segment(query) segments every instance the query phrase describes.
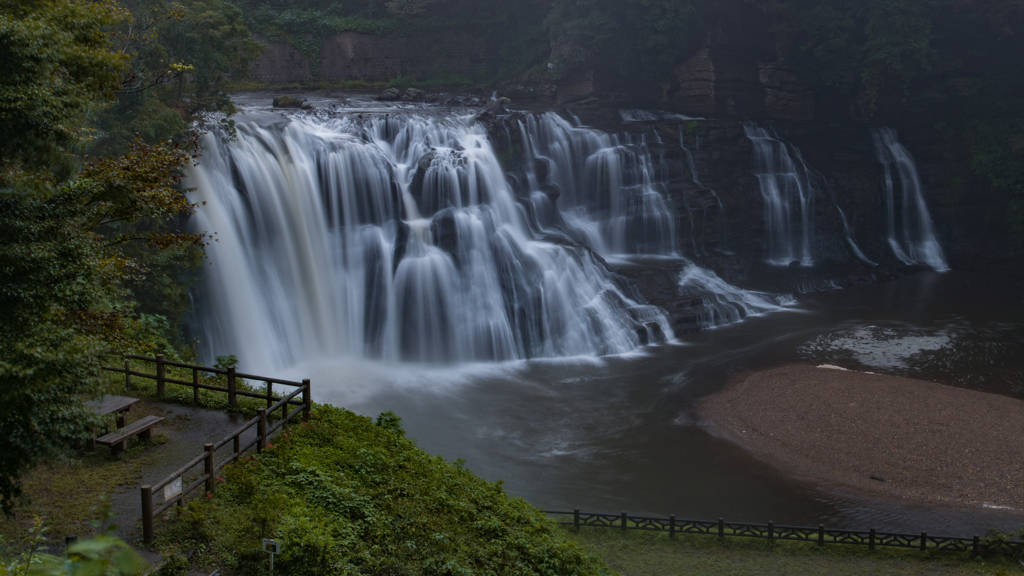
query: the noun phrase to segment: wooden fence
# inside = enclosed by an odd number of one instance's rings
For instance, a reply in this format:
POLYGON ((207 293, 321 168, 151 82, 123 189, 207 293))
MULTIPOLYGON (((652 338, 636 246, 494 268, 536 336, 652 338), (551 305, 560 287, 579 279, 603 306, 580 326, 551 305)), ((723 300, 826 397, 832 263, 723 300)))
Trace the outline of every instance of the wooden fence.
POLYGON ((154 518, 176 504, 180 507, 190 493, 203 485, 205 493, 212 493, 216 490, 217 473, 248 450, 254 448, 261 453, 272 434, 301 414, 303 422, 309 420, 311 405, 311 387, 309 379, 297 382, 236 372, 234 365, 225 369, 212 368, 168 361, 160 354, 154 358, 130 355, 126 357, 124 368, 104 367, 104 370, 125 374, 127 388, 132 376, 156 380, 158 396, 164 396, 167 383, 193 387, 195 401, 199 402, 199 389, 228 393, 228 407, 237 408, 237 396, 243 396, 266 399, 267 407, 257 409, 257 415, 232 433, 218 442, 205 444, 202 453, 157 484, 141 486, 143 539, 146 544, 152 543, 154 536, 154 518), (165 494, 164 502, 156 504, 153 496, 187 475, 201 464, 203 472, 189 484, 165 494), (266 383, 266 391, 262 393, 237 389, 237 378, 266 383), (227 386, 223 387, 200 383, 199 372, 225 375, 227 386), (192 371, 192 381, 185 381, 167 377, 165 368, 169 366, 192 371), (152 374, 131 370, 130 360, 139 360, 156 364, 156 373, 152 374), (280 397, 273 396, 274 384, 295 388, 290 394, 280 397), (217 463, 216 452, 230 443, 232 447, 230 455, 217 463), (242 436, 255 426, 256 430, 254 437, 243 445, 242 436), (275 423, 268 425, 268 421, 278 409, 282 412, 275 423))
POLYGON ((671 538, 678 534, 700 534, 717 536, 720 540, 729 537, 743 537, 764 539, 769 541, 782 540, 810 542, 822 546, 829 544, 867 545, 873 551, 876 546, 968 552, 978 555, 984 552, 1017 556, 1024 553, 1024 542, 979 537, 965 538, 929 535, 925 532, 910 534, 879 532, 872 528, 866 531, 827 529, 821 524, 817 528, 775 525, 772 521, 765 524, 752 524, 728 522, 721 518, 716 521, 688 520, 678 519, 673 515, 666 517, 629 516, 625 511, 620 514, 582 513, 576 508, 573 512, 557 511, 546 511, 548 515, 565 517, 571 515, 572 521, 563 520, 559 523, 578 529, 583 526, 667 532, 671 538))

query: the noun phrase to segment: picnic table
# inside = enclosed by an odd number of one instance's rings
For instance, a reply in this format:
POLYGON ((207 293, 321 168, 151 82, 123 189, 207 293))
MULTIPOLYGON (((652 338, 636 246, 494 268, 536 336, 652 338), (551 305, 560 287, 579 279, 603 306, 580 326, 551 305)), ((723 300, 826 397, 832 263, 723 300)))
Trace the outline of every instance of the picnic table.
POLYGON ((140 401, 139 399, 108 394, 86 403, 94 413, 100 416, 105 416, 111 414, 116 414, 116 429, 125 427, 125 414, 130 410, 132 406, 140 401))
POLYGON ((127 441, 131 436, 138 435, 144 440, 148 440, 151 435, 151 429, 164 420, 164 418, 153 416, 148 416, 126 426, 126 415, 133 405, 141 401, 139 399, 109 394, 86 403, 94 413, 100 416, 115 414, 115 430, 97 438, 95 430, 89 444, 90 451, 96 451, 96 444, 109 445, 116 456, 126 449, 127 441))

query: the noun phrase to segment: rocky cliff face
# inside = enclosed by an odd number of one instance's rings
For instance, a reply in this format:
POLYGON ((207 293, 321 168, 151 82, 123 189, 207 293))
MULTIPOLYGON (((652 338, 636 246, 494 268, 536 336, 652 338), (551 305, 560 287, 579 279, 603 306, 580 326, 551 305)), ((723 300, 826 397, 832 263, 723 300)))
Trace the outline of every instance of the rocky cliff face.
POLYGON ((250 68, 250 78, 258 82, 279 83, 318 81, 334 82, 362 80, 369 82, 385 82, 401 76, 424 79, 444 74, 474 77, 487 70, 493 60, 483 39, 467 33, 426 33, 403 36, 377 36, 353 32, 343 32, 328 38, 320 48, 318 59, 315 63, 310 60, 316 56, 302 54, 289 43, 269 42, 267 50, 250 68))
MULTIPOLYGON (((655 172, 654 180, 671 203, 683 255, 716 272, 726 281, 747 288, 794 292, 827 289, 891 279, 926 267, 906 265, 897 258, 887 238, 883 165, 879 163, 870 126, 764 121, 759 124, 790 146, 789 151, 809 170, 810 247, 814 265, 779 266, 767 263, 767 238, 766 199, 758 176, 754 145, 746 132, 752 121, 727 120, 680 120, 662 112, 645 121, 622 121, 619 111, 587 101, 564 107, 586 124, 614 133, 631 133, 633 143, 643 141, 651 156, 655 172)), ((916 157, 925 200, 948 261, 953 268, 985 268, 1005 257, 1014 257, 1014 247, 984 225, 990 207, 984 199, 967 194, 955 183, 967 181, 967 164, 948 161, 930 132, 906 128, 901 131, 901 141, 916 157)), ((674 294, 678 269, 662 263, 647 267, 623 267, 618 271, 636 280, 647 300, 671 302, 688 294, 674 294)), ((521 149, 515 128, 506 135, 492 125, 492 141, 514 150, 521 149)), ((511 165, 515 180, 526 178, 515 174, 519 167, 511 165)), ((546 185, 540 169, 541 189, 546 185)))

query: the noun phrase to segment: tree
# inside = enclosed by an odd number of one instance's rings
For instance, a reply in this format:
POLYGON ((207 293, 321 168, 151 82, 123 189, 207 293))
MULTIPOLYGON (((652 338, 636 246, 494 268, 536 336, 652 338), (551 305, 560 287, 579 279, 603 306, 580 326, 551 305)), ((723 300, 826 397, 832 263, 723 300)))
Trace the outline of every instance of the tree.
POLYGON ((124 84, 127 56, 109 43, 109 29, 129 17, 110 3, 75 0, 35 0, 27 2, 0 1, 0 64, 9 74, 0 79, 0 155, 0 343, 0 435, 6 443, 0 453, 0 509, 9 510, 19 491, 19 477, 37 460, 60 456, 70 440, 84 438, 96 420, 81 401, 101 391, 98 367, 103 357, 114 351, 169 352, 159 319, 141 314, 131 288, 143 287, 166 293, 181 289, 181 283, 153 273, 139 254, 163 256, 177 254, 195 266, 201 255, 202 236, 174 232, 173 221, 193 208, 178 186, 181 167, 192 160, 194 145, 168 142, 130 145, 126 154, 80 161, 74 154, 87 130, 86 114, 108 105, 124 84), (74 168, 81 164, 84 169, 75 177, 74 168))
POLYGON ((104 29, 124 19, 125 13, 110 2, 71 2, 67 0, 0 0, 0 161, 5 172, 20 166, 31 166, 54 170, 61 179, 72 174, 73 166, 65 152, 78 141, 80 128, 86 114, 112 99, 120 86, 121 75, 127 60, 124 54, 109 50, 109 38, 104 29))
POLYGON ((250 64, 262 51, 264 46, 254 40, 244 22, 241 11, 233 5, 223 0, 184 0, 181 4, 184 10, 181 20, 167 20, 158 29, 162 44, 171 60, 182 63, 190 68, 189 74, 178 77, 177 100, 183 103, 187 101, 187 114, 193 115, 211 112, 234 112, 228 96, 221 90, 222 81, 233 75, 237 77, 246 75, 250 64))

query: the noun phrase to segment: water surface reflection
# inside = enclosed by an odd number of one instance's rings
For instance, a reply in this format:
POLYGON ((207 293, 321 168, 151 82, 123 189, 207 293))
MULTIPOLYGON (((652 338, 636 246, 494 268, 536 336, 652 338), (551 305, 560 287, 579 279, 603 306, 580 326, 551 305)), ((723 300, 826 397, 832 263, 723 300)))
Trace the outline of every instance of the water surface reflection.
POLYGON ((797 361, 836 364, 849 368, 901 375, 1024 398, 1024 307, 1019 286, 991 276, 954 272, 924 273, 889 283, 801 296, 796 309, 748 319, 741 323, 687 336, 686 341, 620 357, 466 366, 454 369, 372 366, 333 362, 295 368, 315 377, 319 399, 369 414, 391 409, 402 415, 408 434, 429 452, 466 460, 468 467, 491 480, 504 479, 508 491, 542 507, 657 514, 793 524, 858 527, 954 534, 982 533, 991 526, 1009 530, 1024 522, 1024 511, 939 508, 881 501, 869 496, 846 493, 799 478, 799 470, 777 470, 757 461, 736 445, 709 434, 698 422, 697 402, 745 372, 797 361))

